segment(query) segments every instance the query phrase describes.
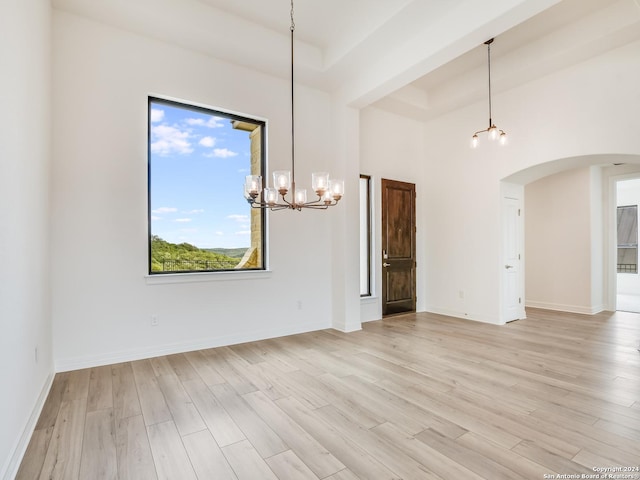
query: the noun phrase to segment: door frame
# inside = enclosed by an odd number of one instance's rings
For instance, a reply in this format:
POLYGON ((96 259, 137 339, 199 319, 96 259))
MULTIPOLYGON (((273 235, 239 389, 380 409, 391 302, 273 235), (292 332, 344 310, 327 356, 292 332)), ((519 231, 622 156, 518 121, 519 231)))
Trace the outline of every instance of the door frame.
POLYGON ((500 196, 501 210, 501 228, 502 230, 499 262, 500 307, 500 323, 504 324, 512 321, 526 318, 525 300, 525 259, 524 240, 525 236, 524 221, 524 185, 516 184, 505 182, 501 182, 500 196), (516 231, 519 254, 518 276, 517 278, 520 303, 518 313, 514 315, 508 315, 507 311, 509 308, 507 294, 506 296, 507 283, 505 265, 504 259, 507 248, 504 239, 508 221, 506 206, 507 202, 515 202, 519 211, 517 222, 516 231))

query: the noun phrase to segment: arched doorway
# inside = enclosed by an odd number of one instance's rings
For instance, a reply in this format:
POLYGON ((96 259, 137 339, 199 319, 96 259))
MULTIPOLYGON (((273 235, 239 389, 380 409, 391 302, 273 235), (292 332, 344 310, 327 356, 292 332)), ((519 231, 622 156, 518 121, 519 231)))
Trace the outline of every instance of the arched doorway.
POLYGON ((604 310, 616 310, 617 300, 616 184, 618 178, 631 175, 640 175, 640 155, 622 155, 612 154, 582 156, 559 159, 534 166, 503 178, 503 188, 508 185, 511 192, 520 188, 524 207, 523 235, 526 247, 520 275, 524 286, 525 305, 534 307, 591 314, 604 310), (543 225, 547 216, 546 231, 531 231, 532 217, 536 215, 543 225), (563 251, 576 256, 573 260, 565 263, 568 267, 562 268, 563 251), (572 196, 574 191, 582 192, 583 198, 579 202, 572 196), (577 229, 573 216, 583 218, 584 222, 577 229), (546 199, 546 205, 536 205, 540 198, 546 199), (545 288, 535 290, 536 282, 545 288), (582 186, 568 183, 582 181, 582 186), (556 192, 555 198, 550 192, 556 192))

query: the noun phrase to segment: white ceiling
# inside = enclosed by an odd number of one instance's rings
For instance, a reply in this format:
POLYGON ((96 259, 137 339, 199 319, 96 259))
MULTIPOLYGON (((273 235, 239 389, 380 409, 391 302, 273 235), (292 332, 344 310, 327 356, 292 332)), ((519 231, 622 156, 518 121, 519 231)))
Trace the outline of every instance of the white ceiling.
MULTIPOLYGON (((542 77, 615 48, 640 39, 640 0, 564 0, 497 36, 491 47, 491 64, 492 90, 494 94, 542 77)), ((477 101, 487 101, 487 47, 482 43, 474 48, 376 102, 375 106, 426 121, 447 112, 477 101)))
MULTIPOLYGON (((323 50, 328 57, 337 56, 336 52, 346 52, 365 39, 374 31, 382 26, 386 21, 404 8, 412 0, 334 0, 308 1, 297 0, 294 4, 295 23, 299 27, 295 33, 298 38, 323 50)), ((273 1, 257 0, 199 0, 218 9, 267 27, 275 32, 288 33, 290 24, 290 2, 286 0, 273 1)), ((434 9, 447 2, 440 0, 431 2, 434 9)))
MULTIPOLYGON (((482 2, 475 0, 295 0, 296 80, 331 93, 357 108, 371 104, 422 120, 428 120, 440 114, 486 97, 486 48, 482 42, 496 36, 492 49, 492 78, 495 92, 510 88, 606 50, 640 38, 640 0, 494 0, 482 2)), ((53 0, 54 8, 77 14, 284 78, 289 74, 289 50, 290 0, 53 0)))

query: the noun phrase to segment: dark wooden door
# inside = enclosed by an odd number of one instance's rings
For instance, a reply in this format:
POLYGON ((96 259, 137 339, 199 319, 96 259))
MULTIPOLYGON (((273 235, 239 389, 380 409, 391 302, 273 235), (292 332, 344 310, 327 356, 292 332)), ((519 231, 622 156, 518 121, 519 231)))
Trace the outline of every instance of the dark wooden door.
POLYGON ((382 309, 383 315, 389 315, 407 312, 414 312, 416 308, 416 272, 415 249, 416 228, 415 201, 415 184, 382 179, 382 270, 383 274, 382 289, 382 309))

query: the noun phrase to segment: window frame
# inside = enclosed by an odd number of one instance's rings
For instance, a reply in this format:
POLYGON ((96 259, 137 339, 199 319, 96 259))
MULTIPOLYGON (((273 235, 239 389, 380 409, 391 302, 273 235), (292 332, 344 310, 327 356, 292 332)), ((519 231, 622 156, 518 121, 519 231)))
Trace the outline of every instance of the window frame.
POLYGON ((620 243, 619 232, 620 227, 619 220, 617 221, 616 230, 616 235, 617 239, 616 244, 616 254, 617 258, 616 262, 617 266, 616 272, 620 274, 639 274, 638 263, 639 246, 638 241, 638 213, 640 210, 638 205, 632 204, 634 205, 618 205, 616 210, 618 220, 620 216, 620 211, 631 210, 635 213, 636 228, 635 233, 635 243, 620 243), (634 265, 634 264, 621 264, 617 263, 620 256, 620 249, 635 249, 636 263, 635 262, 635 270, 620 270, 621 265, 634 265))
MULTIPOLYGON (((360 298, 368 298, 373 296, 372 265, 372 183, 370 175, 360 174, 359 179, 360 213, 360 245, 366 243, 367 255, 367 265, 366 269, 367 273, 367 293, 362 293, 362 277, 363 269, 361 265, 360 270, 360 298), (362 218, 362 184, 363 179, 366 183, 366 220, 362 218), (362 234, 363 228, 363 220, 366 221, 366 241, 363 242, 362 234)), ((361 253, 360 260, 363 257, 361 253)))
MULTIPOLYGON (((147 102, 147 233, 147 277, 178 276, 197 276, 201 278, 203 275, 220 274, 256 273, 268 271, 267 215, 265 209, 253 209, 247 204, 250 212, 257 211, 260 217, 261 231, 260 247, 261 251, 261 262, 260 267, 206 270, 152 271, 152 190, 151 186, 152 176, 152 156, 151 152, 152 132, 151 114, 153 105, 163 105, 227 119, 250 123, 258 125, 262 132, 260 136, 260 174, 264 179, 264 174, 267 170, 267 135, 268 131, 266 119, 197 103, 154 95, 147 95, 147 102)), ((238 187, 238 195, 243 196, 242 183, 238 187)))

